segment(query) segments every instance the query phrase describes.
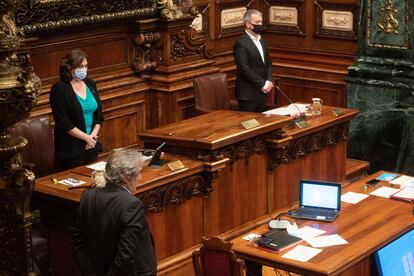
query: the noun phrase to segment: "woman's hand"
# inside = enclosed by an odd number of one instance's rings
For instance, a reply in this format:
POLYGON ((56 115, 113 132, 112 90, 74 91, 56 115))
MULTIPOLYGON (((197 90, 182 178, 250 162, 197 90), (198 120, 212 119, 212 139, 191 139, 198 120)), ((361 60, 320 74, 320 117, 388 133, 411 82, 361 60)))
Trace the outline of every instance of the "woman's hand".
POLYGON ((85 149, 86 150, 90 149, 95 148, 96 144, 96 141, 93 136, 90 135, 89 134, 85 140, 86 144, 85 149))

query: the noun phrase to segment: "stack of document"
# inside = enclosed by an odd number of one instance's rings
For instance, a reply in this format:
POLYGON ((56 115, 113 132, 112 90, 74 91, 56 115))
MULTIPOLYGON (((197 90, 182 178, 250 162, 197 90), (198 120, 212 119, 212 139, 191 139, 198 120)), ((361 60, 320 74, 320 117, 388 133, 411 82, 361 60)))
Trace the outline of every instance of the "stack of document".
POLYGON ((289 116, 293 116, 297 115, 301 113, 305 113, 310 104, 309 104, 293 103, 295 104, 290 104, 289 106, 272 109, 267 111, 263 112, 263 114, 269 114, 278 115, 289 116))
POLYGON ((400 188, 414 188, 414 177, 409 176, 405 175, 401 175, 400 177, 396 178, 390 182, 390 184, 399 185, 400 185, 400 188))

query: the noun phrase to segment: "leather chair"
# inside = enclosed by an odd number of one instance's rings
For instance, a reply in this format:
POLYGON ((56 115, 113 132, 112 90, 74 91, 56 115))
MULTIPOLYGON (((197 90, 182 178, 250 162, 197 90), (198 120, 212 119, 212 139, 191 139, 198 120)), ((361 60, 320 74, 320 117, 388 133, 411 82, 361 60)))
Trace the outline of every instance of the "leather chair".
POLYGON ((192 257, 193 265, 196 276, 214 276, 218 275, 223 276, 239 276, 243 275, 244 267, 244 262, 236 257, 235 253, 231 250, 232 242, 226 242, 217 237, 213 237, 209 239, 202 237, 202 245, 200 249, 193 252, 192 257))
POLYGON ((194 92, 195 98, 195 106, 196 110, 200 113, 207 113, 216 110, 224 109, 227 110, 237 110, 238 106, 237 101, 231 100, 230 99, 228 88, 227 74, 223 73, 217 73, 213 74, 202 76, 193 79, 194 92))
POLYGON ((55 156, 53 136, 50 118, 48 115, 41 115, 23 119, 10 128, 11 133, 25 137, 28 141, 28 144, 22 153, 22 157, 23 163, 33 171, 37 177, 49 174, 55 171, 55 156))

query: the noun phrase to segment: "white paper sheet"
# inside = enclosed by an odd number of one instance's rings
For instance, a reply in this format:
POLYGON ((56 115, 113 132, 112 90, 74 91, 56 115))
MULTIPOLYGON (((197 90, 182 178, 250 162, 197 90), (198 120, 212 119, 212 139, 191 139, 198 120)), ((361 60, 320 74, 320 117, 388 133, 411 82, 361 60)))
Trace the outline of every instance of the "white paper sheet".
POLYGON ((309 261, 312 258, 324 250, 320 249, 305 246, 301 245, 298 245, 293 249, 289 251, 280 257, 298 261, 305 262, 309 261))
POLYGON ((300 228, 297 232, 293 233, 290 233, 288 234, 296 236, 305 240, 311 238, 324 234, 327 231, 308 226, 307 226, 300 228))
POLYGON ((370 195, 374 195, 376 196, 388 198, 393 194, 399 191, 399 189, 388 187, 382 187, 380 188, 379 188, 370 193, 370 195))
POLYGON ((395 194, 393 195, 395 196, 403 198, 412 199, 414 199, 414 188, 405 188, 395 194))
POLYGON ((261 235, 253 233, 251 233, 247 235, 242 238, 243 239, 249 241, 257 239, 261 237, 261 235))
POLYGON ((102 162, 99 162, 92 164, 88 166, 86 166, 86 167, 96 171, 101 171, 105 170, 106 162, 104 161, 100 161, 102 162))
POLYGON ((305 113, 309 104, 306 104, 296 103, 294 104, 290 104, 289 106, 272 109, 267 111, 263 112, 263 114, 267 114, 284 115, 288 115, 293 116, 299 113, 305 113))
POLYGON ((345 244, 349 243, 337 234, 332 234, 334 235, 329 235, 314 237, 315 238, 306 239, 306 243, 307 242, 313 247, 325 247, 337 245, 345 244))
POLYGON ((341 201, 353 204, 357 204, 358 203, 369 196, 369 195, 364 194, 360 193, 351 192, 347 192, 347 193, 341 196, 341 201))
POLYGON ((70 186, 76 186, 86 183, 86 182, 76 179, 72 178, 69 178, 65 179, 58 181, 58 183, 70 186))
POLYGON ((401 188, 407 188, 405 187, 414 188, 414 177, 409 176, 405 175, 399 176, 401 177, 396 178, 389 183, 391 184, 400 185, 401 188))

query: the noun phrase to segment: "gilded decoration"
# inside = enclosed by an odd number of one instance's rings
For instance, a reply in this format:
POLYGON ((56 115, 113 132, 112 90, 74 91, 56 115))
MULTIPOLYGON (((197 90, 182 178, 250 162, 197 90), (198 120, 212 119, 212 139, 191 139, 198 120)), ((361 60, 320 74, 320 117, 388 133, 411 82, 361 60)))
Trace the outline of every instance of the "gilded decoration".
POLYGON ((30 198, 34 185, 35 178, 32 172, 23 168, 20 153, 27 145, 27 140, 19 136, 11 135, 8 128, 28 115, 41 91, 40 86, 40 80, 34 73, 32 68, 27 67, 28 55, 24 54, 16 55, 24 38, 22 31, 16 27, 14 16, 19 0, 11 1, 0 0, 0 7, 0 90, 0 211, 0 242, 2 249, 0 256, 0 275, 35 275, 34 270, 32 251, 30 198))
POLYGON ((157 16, 159 13, 156 0, 123 0, 119 1, 81 0, 27 0, 21 2, 17 9, 15 17, 17 25, 26 33, 38 32, 61 29, 69 27, 74 27, 119 20, 137 19, 146 17, 157 16))
POLYGON ((340 142, 348 140, 348 123, 329 128, 305 137, 296 139, 290 141, 286 144, 276 147, 270 147, 269 154, 269 170, 273 172, 273 169, 281 164, 286 164, 291 162, 297 159, 302 158, 307 156, 313 152, 318 152, 325 148, 330 146, 334 146, 340 142))
POLYGON ((230 28, 238 26, 242 26, 244 25, 243 20, 243 16, 247 9, 246 7, 241 7, 237 8, 227 9, 221 11, 221 28, 226 29, 226 28, 230 28))
POLYGON ((385 0, 381 5, 379 9, 378 14, 379 16, 377 25, 383 32, 388 34, 391 33, 398 33, 398 27, 399 23, 397 19, 398 17, 398 11, 394 6, 393 0, 385 0))
POLYGON ((296 7, 278 6, 271 6, 269 10, 269 23, 278 25, 297 26, 298 24, 298 11, 296 7))
POLYGON ((408 26, 409 18, 408 5, 408 0, 398 0, 400 1, 387 0, 381 1, 367 0, 367 42, 368 46, 381 48, 402 49, 408 49, 409 42, 409 35, 408 26))

